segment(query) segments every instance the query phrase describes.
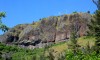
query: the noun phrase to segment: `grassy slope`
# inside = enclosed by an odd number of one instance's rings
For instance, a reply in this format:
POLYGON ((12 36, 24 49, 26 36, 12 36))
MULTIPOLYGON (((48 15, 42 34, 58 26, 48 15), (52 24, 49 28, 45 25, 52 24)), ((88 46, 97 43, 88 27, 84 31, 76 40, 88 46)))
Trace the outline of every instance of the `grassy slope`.
MULTIPOLYGON (((78 40, 78 44, 82 47, 86 47, 86 46, 88 43, 88 41, 91 48, 94 44, 95 40, 95 38, 93 37, 87 37, 83 36, 85 37, 80 37, 78 40)), ((58 44, 51 47, 50 49, 53 49, 57 54, 61 53, 66 50, 67 50, 67 44, 70 44, 70 40, 69 42, 63 43, 58 43, 58 44)))
POLYGON ((78 44, 84 47, 89 43, 90 46, 92 47, 94 45, 95 41, 95 37, 84 37, 86 36, 79 38, 78 40, 78 44))

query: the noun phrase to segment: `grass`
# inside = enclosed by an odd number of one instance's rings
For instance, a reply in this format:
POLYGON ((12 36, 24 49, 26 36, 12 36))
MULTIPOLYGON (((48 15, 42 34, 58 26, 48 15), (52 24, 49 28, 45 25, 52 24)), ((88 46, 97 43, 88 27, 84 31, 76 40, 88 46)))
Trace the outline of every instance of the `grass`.
MULTIPOLYGON (((67 43, 68 44, 70 44, 70 41, 66 42, 62 42, 57 44, 52 45, 49 49, 53 49, 55 54, 56 55, 57 55, 68 49, 67 43)), ((86 36, 78 38, 78 44, 82 47, 86 47, 89 41, 89 43, 90 47, 94 46, 95 41, 95 37, 88 37, 90 36, 87 37, 86 36)))
POLYGON ((89 42, 90 47, 94 46, 95 41, 95 37, 89 37, 83 36, 85 37, 81 37, 78 39, 78 43, 79 45, 85 47, 89 42))
POLYGON ((39 22, 35 22, 34 26, 33 24, 30 25, 34 28, 35 28, 39 26, 40 24, 40 20, 39 22))
POLYGON ((60 53, 67 49, 67 45, 64 41, 63 43, 59 43, 51 47, 50 49, 53 49, 55 52, 60 53))

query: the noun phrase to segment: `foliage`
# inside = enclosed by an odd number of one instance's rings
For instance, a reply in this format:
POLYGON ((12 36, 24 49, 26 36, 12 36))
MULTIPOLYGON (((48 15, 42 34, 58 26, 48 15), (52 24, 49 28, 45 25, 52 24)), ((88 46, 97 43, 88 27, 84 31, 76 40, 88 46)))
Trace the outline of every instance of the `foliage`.
POLYGON ((72 29, 71 33, 71 37, 70 38, 71 44, 68 45, 68 47, 70 50, 71 48, 73 52, 76 53, 77 53, 79 45, 77 43, 77 38, 76 34, 77 34, 75 27, 75 25, 74 25, 70 28, 72 29))
POLYGON ((98 10, 96 10, 94 17, 95 18, 91 20, 91 24, 89 26, 91 33, 92 31, 93 37, 94 35, 96 39, 95 44, 96 49, 95 49, 97 52, 98 53, 100 49, 100 0, 93 0, 94 4, 95 3, 98 8, 98 10))
POLYGON ((87 53, 82 53, 81 49, 76 55, 71 51, 67 51, 66 54, 66 60, 99 60, 100 59, 100 55, 98 53, 97 55, 95 51, 89 54, 87 53))
MULTIPOLYGON (((62 52, 57 55, 55 55, 53 54, 57 51, 55 51, 56 47, 61 46, 58 48, 57 49, 57 50, 62 49, 63 49, 62 46, 65 46, 66 45, 67 47, 66 43, 63 42, 63 43, 54 44, 48 48, 49 47, 41 48, 37 48, 33 50, 20 48, 16 46, 8 46, 1 43, 0 44, 0 49, 1 55, 5 53, 7 53, 12 52, 11 57, 11 59, 9 60, 51 60, 49 59, 54 60, 56 58, 58 58, 58 60, 99 60, 100 58, 100 53, 96 54, 96 52, 95 51, 91 51, 92 49, 93 48, 88 49, 89 45, 89 43, 87 44, 87 48, 83 49, 78 49, 77 53, 74 53, 72 49, 65 49, 62 51, 60 51, 62 52), (45 55, 48 54, 48 56, 45 55), (90 49, 90 53, 89 51, 90 49)), ((84 39, 88 39, 90 37, 84 37, 84 39)), ((3 60, 5 59, 1 57, 0 59, 3 60)))
POLYGON ((73 12, 74 14, 78 12, 76 11, 73 12))
POLYGON ((5 14, 5 12, 0 12, 0 29, 5 32, 8 31, 9 28, 5 25, 3 24, 2 23, 1 19, 5 17, 6 17, 5 14))

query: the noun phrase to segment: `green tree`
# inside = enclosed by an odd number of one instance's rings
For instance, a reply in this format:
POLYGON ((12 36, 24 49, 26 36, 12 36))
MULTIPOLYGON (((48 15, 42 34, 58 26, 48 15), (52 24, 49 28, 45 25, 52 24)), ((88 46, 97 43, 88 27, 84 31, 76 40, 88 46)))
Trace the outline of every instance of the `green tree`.
POLYGON ((4 31, 4 32, 8 31, 9 28, 5 25, 3 24, 1 19, 6 17, 5 14, 5 12, 0 12, 0 30, 4 31))
POLYGON ((99 9, 95 11, 95 15, 93 17, 95 18, 91 20, 91 24, 89 26, 90 30, 93 35, 93 37, 94 35, 96 39, 95 44, 96 50, 95 48, 96 52, 99 52, 100 48, 100 0, 93 0, 93 1, 96 5, 98 8, 99 9))
POLYGON ((94 37, 95 35, 96 40, 95 44, 97 48, 96 50, 99 51, 100 49, 100 10, 97 10, 95 13, 95 17, 94 15, 95 20, 92 21, 92 25, 93 23, 92 28, 94 30, 92 30, 94 33, 94 37))
POLYGON ((79 46, 80 47, 77 43, 77 31, 75 27, 75 25, 74 23, 71 27, 71 33, 70 40, 71 42, 68 46, 73 52, 75 55, 78 51, 79 46))

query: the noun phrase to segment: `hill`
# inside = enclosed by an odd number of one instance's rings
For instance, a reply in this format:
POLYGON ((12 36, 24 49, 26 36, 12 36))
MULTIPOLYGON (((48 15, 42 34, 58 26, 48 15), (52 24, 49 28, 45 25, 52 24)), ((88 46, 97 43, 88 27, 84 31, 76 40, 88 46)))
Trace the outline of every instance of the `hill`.
POLYGON ((91 15, 87 13, 73 13, 73 14, 57 16, 53 16, 46 18, 41 19, 37 22, 33 22, 32 24, 20 24, 12 28, 7 32, 4 34, 0 36, 0 42, 5 43, 10 45, 13 44, 20 45, 18 46, 29 48, 31 49, 44 47, 45 45, 49 45, 60 42, 64 41, 68 41, 70 38, 71 33, 72 31, 72 27, 74 24, 75 28, 76 32, 77 30, 77 37, 85 36, 87 35, 87 31, 89 31, 88 26, 87 26, 91 21, 92 15, 91 15))

